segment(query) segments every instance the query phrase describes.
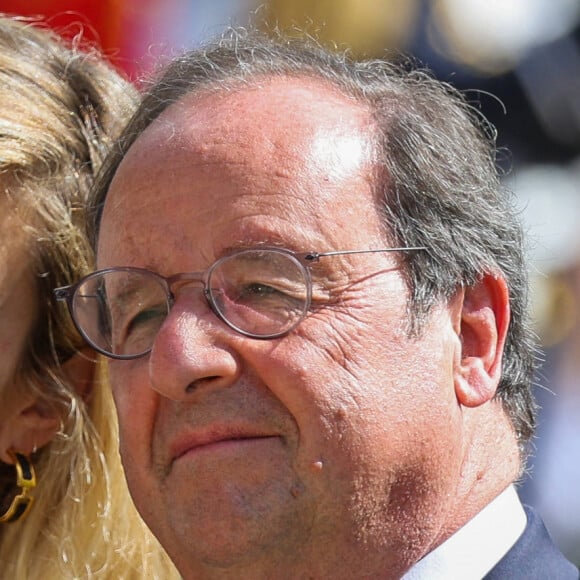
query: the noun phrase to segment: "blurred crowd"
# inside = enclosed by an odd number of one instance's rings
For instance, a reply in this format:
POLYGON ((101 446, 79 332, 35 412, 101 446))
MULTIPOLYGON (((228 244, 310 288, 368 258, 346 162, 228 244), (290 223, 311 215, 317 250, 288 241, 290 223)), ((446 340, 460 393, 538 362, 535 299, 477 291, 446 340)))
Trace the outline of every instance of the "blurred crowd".
POLYGON ((267 30, 277 28, 293 35, 303 30, 340 49, 348 48, 354 55, 413 54, 439 78, 467 91, 471 102, 496 126, 506 184, 517 193, 530 236, 534 309, 544 362, 536 386, 540 409, 538 433, 528 475, 521 485, 523 500, 537 507, 556 541, 571 559, 580 564, 580 337, 580 229, 577 225, 580 217, 580 2, 571 0, 307 0, 150 0, 0 0, 0 12, 49 17, 54 28, 73 37, 80 32, 102 45, 113 62, 138 84, 161 58, 209 39, 228 24, 258 23, 267 30))

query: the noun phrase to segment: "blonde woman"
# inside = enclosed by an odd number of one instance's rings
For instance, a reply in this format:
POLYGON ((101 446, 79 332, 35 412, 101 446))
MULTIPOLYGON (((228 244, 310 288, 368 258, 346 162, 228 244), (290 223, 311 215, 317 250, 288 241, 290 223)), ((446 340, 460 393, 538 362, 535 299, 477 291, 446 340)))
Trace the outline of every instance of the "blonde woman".
POLYGON ((65 311, 51 303, 51 288, 74 281, 92 268, 92 256, 80 227, 86 195, 108 149, 136 105, 136 91, 96 55, 66 46, 52 31, 20 21, 0 16, 0 522, 0 577, 13 580, 80 578, 172 578, 175 570, 136 514, 128 494, 117 453, 116 418, 108 388, 100 378, 91 351, 77 351, 83 343, 71 324, 65 311))

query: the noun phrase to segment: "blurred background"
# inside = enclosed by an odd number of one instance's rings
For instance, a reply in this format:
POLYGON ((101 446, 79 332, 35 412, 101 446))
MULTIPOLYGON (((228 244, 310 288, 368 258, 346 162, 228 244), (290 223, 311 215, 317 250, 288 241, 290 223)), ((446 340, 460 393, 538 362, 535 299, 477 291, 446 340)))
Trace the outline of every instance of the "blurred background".
POLYGON ((253 23, 268 31, 275 27, 295 36, 302 29, 332 47, 349 50, 358 57, 412 54, 438 77, 467 92, 468 98, 498 128, 499 161, 506 184, 516 192, 530 238, 535 323, 543 346, 544 363, 535 388, 542 408, 529 475, 519 487, 525 502, 538 508, 555 540, 570 558, 580 565, 580 276, 580 0, 264 0, 121 0, 0 0, 0 12, 47 18, 51 26, 68 38, 79 35, 98 43, 111 61, 138 84, 164 59, 216 36, 225 26, 253 23))

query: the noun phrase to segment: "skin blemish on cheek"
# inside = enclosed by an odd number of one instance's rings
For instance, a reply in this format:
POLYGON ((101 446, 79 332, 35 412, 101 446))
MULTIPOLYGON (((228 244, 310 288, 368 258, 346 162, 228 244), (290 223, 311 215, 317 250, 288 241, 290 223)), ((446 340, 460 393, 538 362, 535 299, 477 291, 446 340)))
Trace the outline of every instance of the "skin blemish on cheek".
POLYGON ((320 460, 313 462, 310 466, 311 471, 315 473, 321 472, 323 468, 323 462, 320 460))
POLYGON ((295 498, 297 498, 304 493, 304 485, 299 482, 296 482, 291 486, 290 491, 291 495, 295 498))

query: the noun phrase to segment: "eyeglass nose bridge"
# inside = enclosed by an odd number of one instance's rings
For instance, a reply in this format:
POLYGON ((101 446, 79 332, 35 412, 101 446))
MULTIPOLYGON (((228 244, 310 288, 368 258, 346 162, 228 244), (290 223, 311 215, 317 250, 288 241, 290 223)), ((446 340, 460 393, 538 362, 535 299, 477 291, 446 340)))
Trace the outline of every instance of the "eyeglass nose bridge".
POLYGON ((215 306, 208 288, 207 279, 207 273, 201 272, 187 272, 183 273, 178 273, 164 279, 167 286, 170 305, 170 308, 174 304, 178 292, 181 289, 192 284, 196 284, 200 286, 203 294, 210 308, 215 312, 215 306))
POLYGON ((217 306, 211 292, 208 284, 209 276, 209 272, 187 272, 183 273, 178 273, 164 279, 168 289, 169 307, 171 308, 175 302, 177 293, 181 288, 194 284, 201 286, 202 293, 208 305, 213 313, 221 320, 225 322, 229 325, 229 322, 224 317, 217 306))
POLYGON ((207 275, 203 272, 188 272, 186 273, 178 273, 166 278, 165 279, 168 289, 174 294, 182 287, 195 283, 201 285, 205 293, 207 286, 207 275))

